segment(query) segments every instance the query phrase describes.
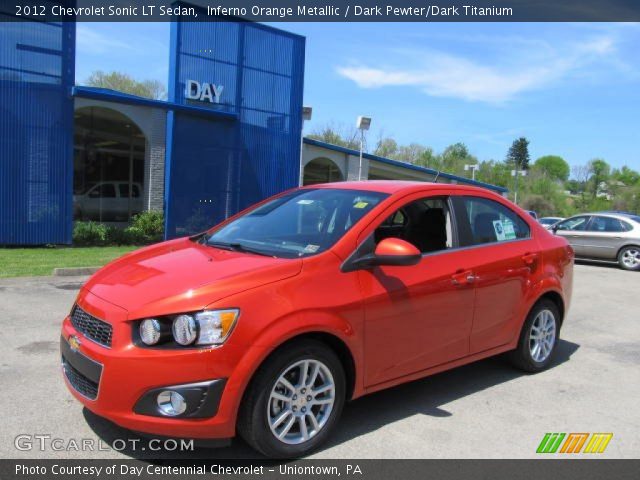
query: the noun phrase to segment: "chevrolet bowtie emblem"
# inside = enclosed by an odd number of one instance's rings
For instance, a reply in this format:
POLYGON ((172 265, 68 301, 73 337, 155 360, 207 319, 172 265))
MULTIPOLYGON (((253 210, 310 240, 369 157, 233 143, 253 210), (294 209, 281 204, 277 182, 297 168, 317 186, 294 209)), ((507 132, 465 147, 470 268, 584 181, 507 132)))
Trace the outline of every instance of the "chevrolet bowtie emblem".
POLYGON ((70 348, 73 352, 77 352, 78 351, 81 344, 81 342, 77 336, 73 335, 71 335, 68 340, 70 348))

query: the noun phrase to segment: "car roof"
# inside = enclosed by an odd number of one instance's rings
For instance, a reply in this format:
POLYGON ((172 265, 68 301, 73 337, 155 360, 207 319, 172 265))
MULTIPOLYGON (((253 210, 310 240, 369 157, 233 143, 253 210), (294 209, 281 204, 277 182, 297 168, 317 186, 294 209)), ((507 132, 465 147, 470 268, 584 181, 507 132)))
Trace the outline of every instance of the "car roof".
POLYGON ((637 216, 627 213, 623 213, 605 212, 599 211, 601 212, 590 212, 574 215, 577 216, 598 216, 614 218, 622 220, 633 221, 637 223, 640 223, 637 216))
POLYGON ((367 191, 393 194, 404 191, 409 191, 425 189, 443 190, 447 188, 472 192, 490 193, 494 195, 499 196, 496 192, 484 188, 466 185, 456 184, 413 181, 397 180, 368 180, 364 181, 348 181, 316 184, 303 187, 304 188, 343 189, 347 189, 367 191))

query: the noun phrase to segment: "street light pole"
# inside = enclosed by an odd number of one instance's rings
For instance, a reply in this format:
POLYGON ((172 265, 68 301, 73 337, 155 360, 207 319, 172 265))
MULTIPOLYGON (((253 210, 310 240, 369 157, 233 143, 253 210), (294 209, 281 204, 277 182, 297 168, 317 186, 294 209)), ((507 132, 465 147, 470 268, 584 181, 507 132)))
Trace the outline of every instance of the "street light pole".
POLYGON ((312 116, 312 107, 307 106, 303 106, 302 113, 301 137, 300 142, 300 161, 299 186, 303 186, 304 180, 304 170, 303 157, 304 141, 303 143, 304 138, 303 134, 304 126, 305 121, 311 120, 312 116))
POLYGON ((361 181, 362 171, 363 149, 364 147, 364 130, 360 129, 360 142, 359 161, 358 180, 361 181))
POLYGON ((464 166, 464 170, 466 171, 471 170, 472 172, 472 180, 475 181, 475 173, 478 168, 479 168, 478 164, 467 164, 464 166))
POLYGON ((363 160, 364 138, 364 134, 365 130, 369 130, 371 122, 371 117, 358 116, 356 126, 360 132, 360 146, 359 159, 358 180, 360 181, 362 178, 362 164, 363 160))

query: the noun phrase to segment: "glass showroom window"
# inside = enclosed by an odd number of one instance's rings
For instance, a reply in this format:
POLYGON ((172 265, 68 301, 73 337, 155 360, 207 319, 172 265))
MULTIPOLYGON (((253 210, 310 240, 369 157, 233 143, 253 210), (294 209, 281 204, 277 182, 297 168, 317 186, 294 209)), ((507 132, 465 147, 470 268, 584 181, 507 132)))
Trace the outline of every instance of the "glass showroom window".
POLYGON ((114 223, 128 223, 132 217, 143 210, 143 201, 145 150, 145 137, 141 130, 126 116, 112 109, 100 107, 86 107, 75 111, 74 162, 74 219, 114 223))

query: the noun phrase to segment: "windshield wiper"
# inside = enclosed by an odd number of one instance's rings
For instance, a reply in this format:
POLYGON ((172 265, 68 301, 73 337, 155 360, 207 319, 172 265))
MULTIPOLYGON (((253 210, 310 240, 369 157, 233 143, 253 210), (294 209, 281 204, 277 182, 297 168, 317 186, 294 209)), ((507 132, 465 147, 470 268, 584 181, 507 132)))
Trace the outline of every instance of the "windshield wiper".
POLYGON ((232 251, 255 254, 263 256, 273 257, 275 256, 246 246, 240 243, 228 242, 210 241, 206 241, 205 244, 209 246, 232 251))

